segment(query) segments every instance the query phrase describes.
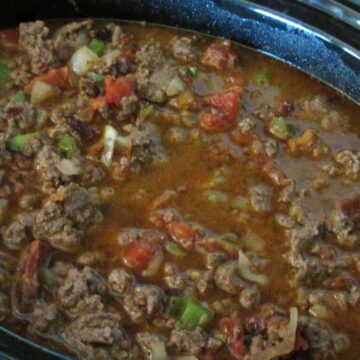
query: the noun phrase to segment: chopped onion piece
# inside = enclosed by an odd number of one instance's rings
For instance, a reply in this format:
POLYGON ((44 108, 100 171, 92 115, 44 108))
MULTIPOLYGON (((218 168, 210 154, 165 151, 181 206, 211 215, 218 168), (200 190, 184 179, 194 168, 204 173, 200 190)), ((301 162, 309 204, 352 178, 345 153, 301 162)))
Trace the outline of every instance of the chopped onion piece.
POLYGON ((268 280, 267 276, 260 274, 256 274, 252 272, 250 268, 251 264, 249 259, 248 258, 244 253, 242 250, 239 250, 238 260, 239 264, 239 272, 242 278, 249 281, 262 285, 268 284, 268 280))
POLYGON ((184 90, 184 85, 182 80, 177 76, 175 76, 169 83, 165 90, 165 91, 168 96, 174 96, 178 94, 182 91, 184 90))
POLYGON ((61 171, 64 174, 69 176, 78 175, 82 173, 83 172, 82 168, 73 161, 69 159, 62 159, 56 166, 60 172, 61 171))
POLYGON ((256 355, 256 360, 270 360, 282 356, 290 354, 293 350, 295 346, 296 336, 296 332, 298 321, 298 310, 294 307, 290 309, 290 319, 282 341, 276 345, 265 350, 261 352, 256 355))
POLYGON ((55 87, 38 80, 34 84, 31 92, 31 96, 30 100, 32 104, 37 105, 38 105, 47 100, 57 95, 59 90, 55 87))
POLYGON ((70 60, 70 64, 72 71, 81 76, 86 74, 91 68, 91 67, 99 61, 99 57, 92 51, 86 46, 84 46, 75 51, 75 52, 70 60))
POLYGON ((160 341, 153 341, 149 349, 151 353, 151 360, 167 360, 168 358, 167 352, 165 347, 165 343, 164 342, 159 340, 160 341))
POLYGON ((116 142, 118 137, 118 133, 116 129, 109 125, 106 125, 104 129, 104 146, 102 155, 101 160, 106 166, 109 166, 111 162, 114 150, 115 142, 116 142))
POLYGON ((198 360, 198 358, 192 355, 185 355, 183 356, 179 356, 175 357, 175 360, 198 360))
POLYGON ((154 256, 152 260, 150 262, 146 270, 145 270, 140 274, 145 277, 150 277, 155 275, 158 271, 163 261, 164 257, 162 251, 157 251, 154 256))

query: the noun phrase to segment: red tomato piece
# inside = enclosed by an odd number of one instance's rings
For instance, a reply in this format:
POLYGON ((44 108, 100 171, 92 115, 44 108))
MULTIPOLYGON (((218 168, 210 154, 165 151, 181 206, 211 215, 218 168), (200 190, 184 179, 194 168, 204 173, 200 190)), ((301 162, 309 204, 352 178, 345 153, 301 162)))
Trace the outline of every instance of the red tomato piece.
POLYGON ((236 119, 231 119, 221 112, 217 111, 213 109, 203 112, 199 115, 198 120, 200 127, 207 131, 212 132, 223 132, 228 131, 235 127, 236 123, 236 119))
POLYGON ((34 85, 36 81, 40 81, 47 84, 58 88, 61 90, 65 90, 70 86, 70 82, 69 71, 68 67, 64 67, 60 68, 54 69, 53 68, 49 70, 46 74, 35 77, 25 88, 25 93, 30 94, 34 85))
POLYGON ((129 269, 137 271, 142 271, 146 269, 151 261, 155 256, 156 252, 160 250, 160 246, 157 242, 153 241, 149 241, 148 239, 141 239, 131 243, 124 247, 122 254, 124 263, 129 269))
POLYGON ((21 303, 23 306, 27 306, 31 305, 36 298, 39 285, 39 269, 46 261, 48 253, 48 247, 44 243, 39 240, 36 240, 31 243, 26 251, 26 259, 24 264, 22 268, 22 274, 21 274, 19 291, 21 299, 21 303))
POLYGON ((205 100, 208 104, 222 112, 228 117, 233 120, 237 117, 239 110, 240 103, 238 94, 234 92, 227 92, 227 93, 211 95, 205 98, 205 100))
POLYGON ((135 86, 134 83, 125 77, 121 77, 114 80, 109 75, 105 77, 104 81, 105 85, 105 99, 108 104, 119 105, 122 99, 129 96, 134 95, 135 86))
POLYGON ((224 41, 220 42, 215 42, 209 45, 205 51, 201 59, 202 63, 208 66, 214 67, 219 70, 226 66, 226 67, 233 68, 237 61, 237 56, 235 52, 231 48, 231 43, 228 41, 224 41))
POLYGON ((13 44, 18 44, 19 42, 19 30, 17 29, 7 29, 0 31, 0 38, 4 40, 6 42, 13 44))
POLYGON ((244 334, 243 327, 242 323, 240 319, 235 319, 225 318, 220 320, 219 324, 220 330, 228 335, 228 346, 231 352, 236 359, 241 359, 244 354, 245 350, 244 345, 244 334))
POLYGON ((167 224, 167 230, 172 238, 177 242, 183 247, 188 250, 191 250, 194 244, 196 234, 194 229, 188 224, 184 222, 176 221, 174 221, 167 224))

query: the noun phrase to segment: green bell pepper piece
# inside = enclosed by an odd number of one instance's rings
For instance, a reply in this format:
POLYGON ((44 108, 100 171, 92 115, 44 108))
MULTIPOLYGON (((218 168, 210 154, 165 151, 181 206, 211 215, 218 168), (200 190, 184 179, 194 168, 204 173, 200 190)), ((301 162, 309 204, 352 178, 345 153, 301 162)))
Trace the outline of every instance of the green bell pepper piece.
POLYGON ((75 153, 77 148, 75 140, 70 134, 66 133, 61 136, 61 137, 58 144, 59 149, 64 153, 67 158, 72 158, 75 153))
POLYGON ((89 43, 88 48, 93 51, 96 55, 101 56, 104 54, 105 48, 106 46, 104 42, 96 39, 94 39, 89 43))

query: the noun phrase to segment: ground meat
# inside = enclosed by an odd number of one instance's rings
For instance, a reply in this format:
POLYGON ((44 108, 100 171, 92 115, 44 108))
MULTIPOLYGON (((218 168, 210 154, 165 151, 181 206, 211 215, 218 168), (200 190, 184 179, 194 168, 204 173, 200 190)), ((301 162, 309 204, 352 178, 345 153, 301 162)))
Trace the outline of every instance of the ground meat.
POLYGON ((275 215, 275 219, 278 224, 283 227, 289 229, 293 228, 296 224, 295 220, 287 214, 279 213, 275 215))
POLYGON ((38 173, 38 178, 41 182, 43 191, 48 192, 52 192, 61 185, 66 184, 70 182, 70 177, 64 174, 59 170, 57 166, 62 159, 58 152, 56 148, 50 145, 45 145, 40 151, 37 155, 35 159, 35 168, 38 173))
MULTIPOLYGON (((150 101, 157 103, 163 103, 167 100, 167 96, 162 88, 164 77, 160 75, 169 71, 165 66, 166 61, 166 57, 163 51, 159 44, 152 45, 146 44, 137 52, 136 56, 137 70, 135 75, 137 82, 138 90, 141 96, 150 101)), ((165 77, 169 80, 169 74, 165 77)))
POLYGON ((226 253, 222 252, 212 252, 206 254, 205 262, 206 266, 209 270, 214 270, 221 264, 225 261, 227 260, 228 256, 226 253))
POLYGON ((81 78, 80 81, 79 85, 80 91, 82 95, 84 94, 90 97, 96 97, 100 95, 100 90, 101 92, 99 85, 94 81, 90 79, 85 79, 81 78))
POLYGON ((357 236, 353 233, 354 225, 351 219, 347 216, 340 210, 333 210, 327 217, 327 221, 326 223, 327 229, 334 233, 339 244, 345 246, 349 248, 353 248, 357 243, 357 236))
POLYGON ((100 275, 90 268, 86 266, 81 272, 74 268, 69 270, 63 284, 59 287, 58 292, 59 300, 61 304, 64 308, 71 308, 75 307, 78 302, 88 296, 94 294, 104 294, 106 289, 105 284, 103 280, 100 275))
POLYGON ((337 110, 335 105, 331 103, 330 99, 324 96, 316 96, 309 100, 305 100, 303 104, 303 108, 305 112, 313 116, 315 120, 318 120, 323 128, 328 131, 332 131, 336 132, 343 131, 347 131, 349 128, 349 118, 337 110))
POLYGON ((164 281, 167 286, 171 289, 175 289, 182 290, 186 287, 186 278, 185 274, 181 273, 176 266, 172 263, 165 263, 164 268, 164 281))
POLYGON ((144 123, 140 128, 130 125, 126 125, 125 130, 129 133, 128 137, 131 141, 132 144, 131 161, 132 168, 135 170, 142 164, 151 162, 149 163, 159 164, 167 161, 167 157, 163 146, 160 139, 158 130, 156 126, 150 123, 144 123))
POLYGON ((246 288, 242 290, 239 299, 240 304, 246 309, 249 310, 253 308, 260 303, 260 293, 256 286, 247 286, 246 288))
POLYGON ((122 269, 115 269, 110 274, 108 280, 110 289, 124 308, 133 323, 140 323, 161 311, 163 306, 164 296, 162 289, 154 285, 135 285, 135 278, 122 269))
POLYGON ((278 200, 279 202, 288 203, 291 201, 295 194, 295 181, 293 180, 287 180, 280 192, 278 198, 278 200))
POLYGON ((230 316, 238 311, 239 309, 238 303, 236 303, 233 299, 229 298, 222 298, 222 299, 214 301, 210 306, 213 311, 217 314, 223 316, 230 316))
POLYGON ((211 337, 199 327, 194 330, 178 329, 174 329, 171 333, 169 341, 169 346, 174 346, 177 352, 181 353, 184 352, 189 353, 195 356, 199 355, 203 352, 208 352, 213 353, 222 346, 222 342, 219 340, 211 337))
MULTIPOLYGON (((339 291, 320 289, 310 289, 300 288, 298 292, 298 296, 297 300, 302 309, 308 311, 315 316, 322 317, 323 314, 325 318, 328 317, 333 316, 340 311, 346 311, 350 308, 355 306, 359 303, 360 295, 359 286, 354 285, 347 291, 339 291), (318 314, 315 310, 320 307, 325 309, 326 315, 322 313, 318 314)), ((354 283, 357 280, 353 279, 354 283)))
POLYGON ((109 288, 117 295, 121 296, 126 293, 131 291, 135 284, 135 279, 133 275, 128 273, 123 269, 114 269, 109 275, 108 280, 109 288))
POLYGON ((125 246, 133 242, 141 239, 145 239, 151 242, 163 242, 167 239, 167 235, 160 231, 151 229, 128 228, 123 228, 119 233, 117 237, 117 241, 120 246, 125 246))
POLYGON ((309 222, 303 226, 298 226, 285 232, 290 242, 290 250, 288 258, 289 262, 296 270, 296 280, 305 282, 306 283, 310 283, 315 280, 319 281, 327 277, 326 268, 319 262, 317 258, 306 254, 306 253, 312 245, 321 235, 321 224, 316 221, 314 222, 309 222))
POLYGON ((37 110, 30 104, 26 102, 22 103, 14 104, 10 103, 5 106, 0 116, 0 130, 4 132, 9 136, 13 136, 17 134, 22 133, 33 131, 36 126, 37 114, 37 110))
POLYGON ((226 262, 218 267, 215 272, 214 277, 215 282, 218 287, 226 292, 230 294, 236 294, 247 286, 246 282, 243 281, 239 276, 239 266, 237 260, 232 260, 226 262))
POLYGON ((140 355, 137 348, 133 347, 126 333, 121 325, 121 319, 117 313, 94 313, 92 314, 83 314, 78 317, 64 329, 61 336, 67 346, 73 351, 77 353, 83 358, 101 359, 132 360, 139 359, 140 355))
POLYGON ((268 140, 264 143, 265 149, 266 154, 270 157, 274 157, 277 153, 278 149, 277 141, 275 139, 271 139, 269 140, 268 140))
POLYGON ((239 121, 238 126, 243 134, 247 134, 255 128, 256 124, 256 123, 253 118, 248 117, 246 118, 244 118, 239 121))
POLYGON ((43 21, 35 21, 37 22, 22 23, 19 25, 20 37, 19 42, 20 46, 24 49, 28 56, 31 63, 32 73, 39 74, 47 70, 49 66, 53 64, 56 59, 54 55, 54 47, 53 43, 49 38, 49 30, 43 21))
POLYGON ((69 271, 72 269, 76 269, 75 268, 72 264, 68 263, 65 263, 61 261, 57 261, 51 269, 54 273, 57 278, 59 283, 62 284, 67 276, 69 271))
POLYGON ((133 117, 135 117, 138 111, 139 105, 139 98, 135 95, 131 95, 133 96, 124 97, 121 101, 121 110, 119 111, 117 115, 117 119, 119 119, 119 121, 123 121, 123 122, 132 118, 133 117))
POLYGON ((76 109, 76 103, 73 101, 64 101, 66 102, 62 102, 58 105, 51 111, 50 120, 55 124, 66 124, 67 120, 75 113, 76 109))
POLYGON ((309 358, 316 360, 336 359, 336 354, 344 350, 349 346, 349 342, 345 335, 339 333, 335 333, 328 324, 323 321, 308 317, 302 316, 299 319, 300 335, 308 342, 310 350, 308 354, 309 358))
POLYGON ((31 233, 33 228, 34 222, 34 215, 30 213, 23 213, 16 216, 8 226, 1 229, 2 236, 4 245, 12 250, 19 250, 32 238, 31 233))
POLYGON ((260 120, 264 121, 266 120, 270 120, 275 117, 275 111, 270 105, 266 104, 261 104, 259 108, 255 109, 252 114, 260 120))
POLYGON ((127 311, 133 322, 142 322, 145 316, 148 318, 161 311, 163 306, 164 294, 160 287, 152 285, 136 285, 132 296, 126 296, 124 300, 124 306, 127 311))
POLYGON ((172 52, 175 57, 176 58, 180 60, 187 61, 194 61, 198 54, 197 53, 196 47, 194 45, 195 39, 191 37, 184 36, 182 37, 176 37, 172 39, 172 52))
POLYGON ((214 287, 213 275, 213 271, 205 271, 196 269, 194 270, 187 270, 186 273, 187 278, 194 282, 196 288, 199 293, 203 295, 205 293, 209 290, 213 289, 214 287))
POLYGON ((36 214, 35 223, 34 235, 38 238, 46 240, 53 246, 64 251, 73 251, 77 249, 83 236, 88 229, 102 219, 102 215, 99 209, 99 199, 95 189, 86 189, 76 184, 71 184, 68 186, 59 188, 55 196, 55 202, 51 199, 47 200, 41 210, 36 214))
POLYGON ((41 300, 37 300, 34 307, 33 315, 31 323, 28 330, 32 333, 40 334, 44 333, 48 334, 52 332, 50 328, 57 318, 58 311, 56 305, 52 303, 46 303, 41 300))
POLYGON ((21 196, 21 197, 19 200, 19 206, 24 209, 28 210, 32 210, 38 205, 39 201, 40 200, 38 195, 36 194, 29 193, 21 196))
POLYGON ((360 178, 360 152, 357 152, 348 150, 344 150, 339 152, 335 155, 335 161, 339 164, 343 166, 345 171, 345 175, 351 179, 355 181, 360 178))
POLYGON ((118 25, 110 23, 111 24, 107 24, 105 28, 97 30, 94 35, 98 38, 102 34, 107 37, 102 39, 99 40, 108 41, 110 40, 110 48, 117 49, 119 48, 119 43, 120 45, 121 40, 125 35, 121 27, 118 25))
POLYGON ((60 28, 55 35, 54 44, 55 49, 58 56, 61 60, 68 60, 74 52, 74 51, 82 46, 87 45, 90 39, 90 35, 89 33, 92 27, 93 21, 91 20, 86 20, 79 22, 72 22, 60 28))
POLYGON ((271 192, 270 188, 264 185, 256 185, 249 188, 250 200, 250 202, 253 208, 256 212, 267 212, 271 210, 271 192))

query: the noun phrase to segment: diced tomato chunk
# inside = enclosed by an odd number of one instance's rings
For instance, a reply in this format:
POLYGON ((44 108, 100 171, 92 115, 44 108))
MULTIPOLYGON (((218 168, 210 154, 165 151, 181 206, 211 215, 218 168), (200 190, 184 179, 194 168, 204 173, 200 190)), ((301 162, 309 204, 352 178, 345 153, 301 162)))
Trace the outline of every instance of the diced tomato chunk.
POLYGON ((21 299, 21 306, 27 307, 33 303, 37 296, 37 292, 39 287, 39 270, 41 266, 43 266, 47 259, 48 253, 48 246, 39 240, 34 240, 29 246, 25 253, 26 258, 22 268, 22 272, 20 276, 19 292, 21 299))
POLYGON ((16 27, 16 29, 7 29, 0 31, 0 39, 2 39, 6 42, 13 44, 18 44, 19 42, 19 31, 16 27))
POLYGON ((231 119, 235 119, 237 117, 239 110, 240 103, 238 94, 234 92, 227 92, 227 93, 211 95, 205 98, 205 100, 208 104, 222 112, 228 117, 231 119))
POLYGON ((191 250, 194 244, 196 234, 194 229, 188 224, 184 222, 178 221, 172 221, 174 222, 170 222, 167 226, 167 230, 172 238, 179 243, 183 247, 188 250, 191 250))
POLYGON ((194 228, 189 224, 183 221, 176 215, 169 219, 165 219, 165 214, 160 212, 155 212, 150 217, 150 221, 157 227, 162 230, 167 231, 174 241, 178 242, 184 249, 188 250, 192 250, 195 240, 196 236, 196 232, 194 228))
POLYGON ((225 318, 220 320, 219 325, 220 330, 224 332, 224 333, 228 335, 228 346, 231 352, 236 359, 241 359, 244 354, 245 350, 244 345, 244 335, 243 326, 241 321, 242 320, 238 319, 225 318))
POLYGON ((132 81, 125 77, 120 77, 114 80, 109 75, 105 77, 104 81, 105 85, 105 99, 108 104, 119 105, 121 100, 126 97, 133 95, 135 90, 135 85, 132 81))
POLYGON ((228 41, 224 41, 220 42, 215 42, 209 45, 205 51, 203 55, 201 60, 204 65, 210 66, 220 70, 225 67, 233 68, 237 61, 237 55, 231 48, 231 43, 228 41))
POLYGON ((240 103, 238 94, 234 92, 227 92, 227 93, 211 95, 206 97, 205 101, 211 108, 200 114, 198 118, 199 123, 202 128, 210 132, 221 132, 228 131, 234 128, 236 124, 236 120, 239 110, 240 103))
POLYGON ((47 73, 34 78, 25 88, 25 93, 30 94, 34 85, 36 81, 40 81, 47 84, 58 88, 61 90, 65 90, 70 86, 70 82, 69 71, 68 67, 64 67, 55 69, 54 68, 50 69, 47 73))
POLYGON ((236 125, 236 121, 227 117, 223 112, 209 110, 204 112, 199 115, 198 120, 200 127, 205 130, 211 132, 223 132, 231 130, 236 125))
POLYGON ((161 250, 160 244, 154 241, 151 241, 147 239, 140 239, 131 243, 124 247, 122 254, 124 263, 129 269, 137 271, 142 271, 146 269, 151 261, 154 257, 157 251, 161 250))

